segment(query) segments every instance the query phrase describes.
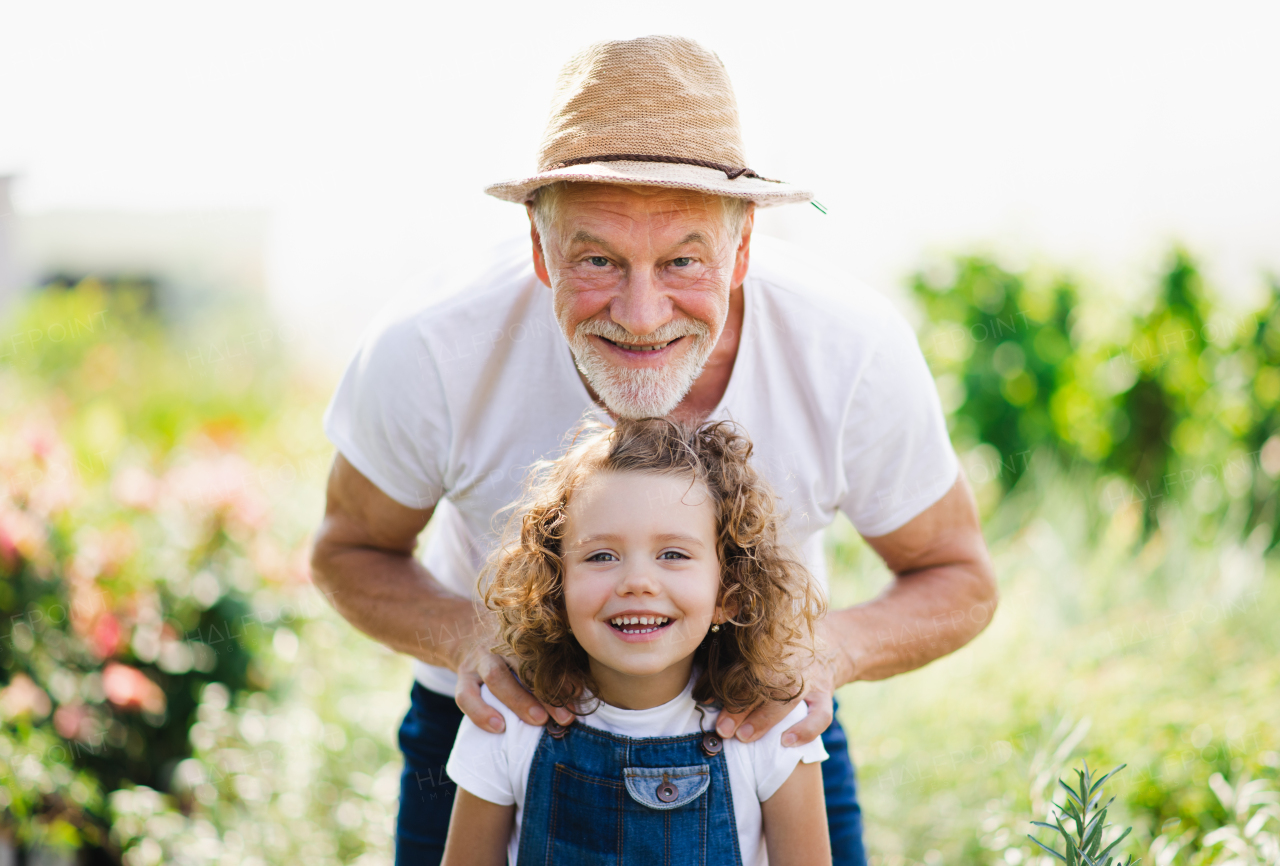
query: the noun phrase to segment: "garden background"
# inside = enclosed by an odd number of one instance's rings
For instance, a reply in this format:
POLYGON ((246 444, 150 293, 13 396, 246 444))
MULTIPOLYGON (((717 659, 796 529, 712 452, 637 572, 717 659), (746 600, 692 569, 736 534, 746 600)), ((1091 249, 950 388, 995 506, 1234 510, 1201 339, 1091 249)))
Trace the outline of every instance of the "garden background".
MULTIPOLYGON (((981 504, 1003 598, 994 622, 972 646, 906 677, 846 687, 839 695, 861 780, 869 843, 878 863, 1019 863, 1034 859, 1025 834, 1070 764, 1130 765, 1112 784, 1137 850, 1183 851, 1160 862, 1235 862, 1230 833, 1248 835, 1258 863, 1275 861, 1280 734, 1276 479, 1280 474, 1280 284, 1258 310, 1220 310, 1185 252, 1176 251, 1137 309, 1127 310, 1056 273, 1013 273, 986 259, 967 257, 916 275, 910 288, 928 318, 920 337, 949 413, 953 437, 981 504)), ((194 327, 165 322, 135 286, 86 281, 42 287, 4 325, 10 355, 0 373, 5 419, 0 435, 0 659, 3 669, 0 793, 4 831, 17 845, 55 850, 94 846, 129 863, 374 863, 388 860, 400 763, 393 734, 407 704, 409 664, 346 626, 308 580, 307 540, 318 519, 330 453, 319 419, 333 384, 292 363, 280 329, 248 327, 262 317, 240 309, 194 327)), ((888 575, 846 522, 829 534, 833 600, 844 605, 873 596, 888 575)), ((929 641, 928 632, 885 635, 886 641, 929 641)))
MULTIPOLYGON (((307 553, 332 455, 319 419, 356 337, 384 301, 425 267, 470 267, 493 238, 519 233, 524 214, 477 191, 521 169, 536 143, 554 71, 573 49, 597 38, 681 31, 718 50, 735 81, 754 169, 813 185, 828 214, 804 206, 761 213, 758 223, 891 296, 915 324, 982 514, 1002 601, 992 625, 970 646, 907 676, 846 687, 838 697, 857 766, 873 864, 1046 864, 1027 837, 1073 766, 1127 767, 1107 783, 1114 825, 1135 828, 1119 849, 1158 866, 1280 863, 1280 504, 1280 167, 1272 153, 1280 125, 1271 48, 1278 13, 1265 5, 1073 4, 1069 11, 1002 2, 819 6, 741 3, 735 14, 656 2, 642 31, 608 8, 578 28, 549 27, 536 8, 440 12, 388 4, 351 16, 285 4, 224 4, 215 12, 131 0, 109 9, 60 1, 5 10, 0 96, 0 863, 259 864, 390 863, 400 763, 394 732, 407 706, 411 666, 344 623, 308 580, 307 553)), ((827 535, 835 604, 871 598, 889 577, 846 522, 827 535)), ((928 642, 928 630, 884 639, 928 642)))

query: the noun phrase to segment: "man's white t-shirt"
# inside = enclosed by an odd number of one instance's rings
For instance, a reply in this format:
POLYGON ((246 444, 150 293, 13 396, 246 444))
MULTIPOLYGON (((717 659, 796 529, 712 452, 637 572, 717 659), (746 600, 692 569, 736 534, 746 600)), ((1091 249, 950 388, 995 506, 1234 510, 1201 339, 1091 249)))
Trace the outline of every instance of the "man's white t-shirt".
MULTIPOLYGON (((471 794, 498 805, 516 805, 515 826, 509 845, 509 864, 517 862, 528 775, 544 728, 527 724, 482 686, 481 697, 501 712, 506 724, 503 734, 492 734, 479 729, 468 717, 463 720, 446 767, 448 777, 471 794)), ((781 734, 808 715, 803 701, 759 739, 746 745, 735 739, 724 741, 724 752, 733 800, 735 820, 743 866, 767 865, 767 854, 764 844, 761 803, 770 798, 790 776, 799 763, 818 763, 829 757, 820 738, 802 746, 782 747, 781 734)), ((579 717, 579 722, 615 734, 636 738, 679 736, 713 728, 718 713, 707 709, 704 723, 692 696, 693 678, 678 697, 660 706, 643 710, 626 710, 602 703, 594 713, 579 717)))
MULTIPOLYGON (((610 420, 591 400, 553 313, 552 292, 534 276, 527 239, 498 250, 489 269, 470 279, 445 280, 403 295, 380 314, 365 333, 324 415, 324 431, 342 455, 385 494, 411 509, 435 508, 422 560, 438 581, 460 594, 475 597, 480 569, 500 538, 507 506, 519 498, 527 471, 535 461, 561 454, 566 436, 587 416, 610 420)), ((709 419, 738 421, 753 441, 755 466, 780 495, 790 531, 812 573, 827 586, 821 532, 841 510, 864 537, 891 533, 940 499, 954 485, 959 468, 934 383, 911 326, 887 299, 864 286, 825 274, 811 265, 812 254, 756 234, 744 290, 744 319, 737 357, 725 394, 709 419)), ((451 696, 457 681, 452 671, 416 661, 415 676, 426 688, 451 696)), ((424 628, 418 638, 425 644, 451 638, 424 628)))

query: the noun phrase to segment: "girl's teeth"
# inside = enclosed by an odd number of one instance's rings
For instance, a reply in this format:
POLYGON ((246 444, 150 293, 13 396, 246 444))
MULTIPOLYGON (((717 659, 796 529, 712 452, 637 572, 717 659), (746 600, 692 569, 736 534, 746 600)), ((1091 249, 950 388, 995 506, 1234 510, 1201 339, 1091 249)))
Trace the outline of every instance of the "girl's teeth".
POLYGON ((647 633, 665 625, 669 621, 667 617, 645 616, 628 616, 624 617, 618 617, 611 620, 612 624, 621 628, 636 625, 652 626, 651 628, 641 629, 626 629, 632 633, 647 633))

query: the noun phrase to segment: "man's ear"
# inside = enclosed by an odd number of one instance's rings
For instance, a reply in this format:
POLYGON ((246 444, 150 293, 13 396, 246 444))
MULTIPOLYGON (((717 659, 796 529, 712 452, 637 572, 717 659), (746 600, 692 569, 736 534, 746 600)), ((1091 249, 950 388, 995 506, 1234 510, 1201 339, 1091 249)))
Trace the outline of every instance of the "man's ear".
POLYGON ((748 271, 750 252, 750 243, 753 227, 755 202, 748 203, 739 245, 735 253, 735 264, 730 288, 736 288, 743 284, 748 271))
POLYGON ((550 289, 551 284, 543 253, 541 239, 534 219, 532 205, 526 204, 530 224, 532 248, 532 257, 535 273, 541 282, 550 289))

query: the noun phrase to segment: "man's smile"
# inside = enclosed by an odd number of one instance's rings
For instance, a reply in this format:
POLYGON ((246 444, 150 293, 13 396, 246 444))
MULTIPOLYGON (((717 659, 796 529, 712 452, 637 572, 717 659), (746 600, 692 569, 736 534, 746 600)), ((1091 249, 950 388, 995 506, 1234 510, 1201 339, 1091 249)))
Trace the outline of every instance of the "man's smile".
POLYGON ((592 335, 615 349, 629 354, 652 354, 659 353, 676 344, 685 338, 684 336, 678 337, 665 342, 648 344, 626 343, 612 340, 599 335, 592 335))

